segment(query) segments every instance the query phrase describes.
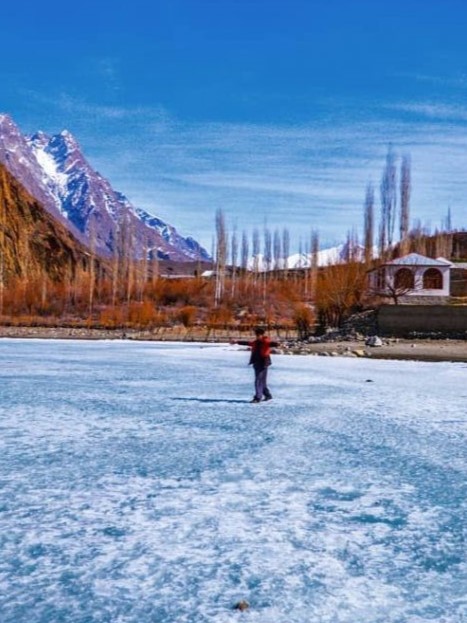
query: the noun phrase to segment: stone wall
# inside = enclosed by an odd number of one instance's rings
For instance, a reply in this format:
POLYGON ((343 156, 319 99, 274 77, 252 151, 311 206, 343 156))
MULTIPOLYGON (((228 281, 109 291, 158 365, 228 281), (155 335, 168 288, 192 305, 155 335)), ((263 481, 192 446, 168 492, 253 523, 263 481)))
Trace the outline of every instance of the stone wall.
POLYGON ((407 337, 422 334, 428 336, 432 335, 438 337, 467 337, 467 306, 433 305, 382 305, 378 313, 378 330, 381 335, 401 337, 407 337))

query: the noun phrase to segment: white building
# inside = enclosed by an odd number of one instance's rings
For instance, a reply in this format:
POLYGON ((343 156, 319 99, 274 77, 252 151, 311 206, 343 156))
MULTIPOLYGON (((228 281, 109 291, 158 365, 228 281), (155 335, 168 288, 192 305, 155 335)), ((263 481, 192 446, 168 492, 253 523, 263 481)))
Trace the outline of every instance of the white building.
POLYGON ((397 297, 408 296, 450 297, 450 271, 453 264, 444 258, 433 259, 416 253, 412 253, 405 256, 386 262, 369 272, 369 287, 372 292, 385 296, 397 297))

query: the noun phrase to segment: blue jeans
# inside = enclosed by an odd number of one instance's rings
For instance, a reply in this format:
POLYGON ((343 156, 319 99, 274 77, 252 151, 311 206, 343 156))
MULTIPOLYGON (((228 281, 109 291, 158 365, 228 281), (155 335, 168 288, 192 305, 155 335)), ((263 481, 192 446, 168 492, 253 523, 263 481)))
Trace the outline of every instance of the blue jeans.
POLYGON ((255 367, 255 398, 260 401, 264 395, 265 398, 272 398, 270 391, 267 386, 267 377, 268 367, 263 367, 259 368, 255 367))

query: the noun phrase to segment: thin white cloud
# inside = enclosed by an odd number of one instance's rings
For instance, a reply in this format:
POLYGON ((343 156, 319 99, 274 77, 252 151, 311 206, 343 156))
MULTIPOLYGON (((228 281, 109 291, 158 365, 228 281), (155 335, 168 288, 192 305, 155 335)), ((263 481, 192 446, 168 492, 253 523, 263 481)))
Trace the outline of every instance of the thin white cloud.
POLYGON ((448 87, 461 89, 465 89, 467 86, 467 75, 463 73, 452 75, 441 75, 417 73, 399 72, 395 74, 398 77, 406 78, 412 80, 422 83, 426 83, 440 87, 448 87))
POLYGON ((83 99, 75 98, 63 92, 59 97, 57 103, 58 107, 72 114, 86 115, 95 118, 105 119, 126 120, 132 119, 148 121, 151 120, 161 120, 167 118, 167 112, 161 107, 152 108, 138 107, 129 108, 129 107, 92 104, 83 99))
POLYGON ((87 100, 85 98, 77 97, 66 92, 61 92, 53 96, 45 96, 40 92, 29 90, 23 90, 24 95, 34 101, 36 105, 53 108, 59 117, 61 113, 66 113, 71 125, 78 119, 88 122, 100 122, 110 120, 120 121, 149 124, 163 121, 167 123, 170 119, 170 115, 163 106, 143 107, 142 106, 134 107, 98 104, 87 100))
POLYGON ((387 107, 395 111, 410 113, 435 119, 451 121, 467 121, 467 107, 460 105, 456 105, 441 103, 426 103, 428 102, 418 103, 407 102, 403 103, 390 104, 387 107))

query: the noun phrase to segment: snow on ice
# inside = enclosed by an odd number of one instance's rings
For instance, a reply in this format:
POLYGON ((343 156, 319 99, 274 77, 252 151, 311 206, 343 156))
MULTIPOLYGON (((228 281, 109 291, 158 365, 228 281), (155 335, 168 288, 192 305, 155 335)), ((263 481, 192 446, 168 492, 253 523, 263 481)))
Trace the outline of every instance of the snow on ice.
POLYGON ((466 506, 466 366, 462 364, 379 361, 339 358, 275 357, 269 378, 274 401, 251 406, 253 372, 247 367, 248 355, 241 347, 149 343, 1 340, 0 430, 0 619, 2 623, 229 623, 247 619, 252 623, 459 623, 467 621, 466 506), (244 614, 233 607, 242 599, 251 605, 244 614))

